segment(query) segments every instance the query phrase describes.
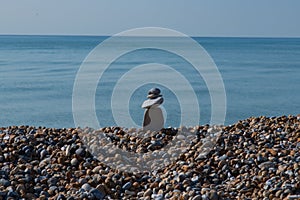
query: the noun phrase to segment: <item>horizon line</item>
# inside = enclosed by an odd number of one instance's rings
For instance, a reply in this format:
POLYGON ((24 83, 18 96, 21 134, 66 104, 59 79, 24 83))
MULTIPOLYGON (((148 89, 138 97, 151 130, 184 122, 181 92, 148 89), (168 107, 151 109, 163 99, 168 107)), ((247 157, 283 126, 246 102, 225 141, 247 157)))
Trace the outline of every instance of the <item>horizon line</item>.
MULTIPOLYGON (((106 35, 88 34, 12 34, 0 33, 0 36, 47 36, 60 37, 58 36, 67 37, 107 37, 111 37, 115 35, 106 35)), ((203 36, 187 35, 188 37, 195 38, 276 38, 281 39, 279 38, 286 39, 299 39, 300 37, 300 36, 255 36, 248 35, 234 36, 226 36, 222 35, 208 36, 203 36)), ((152 35, 146 36, 142 36, 136 35, 138 36, 121 36, 124 37, 175 37, 173 36, 169 36, 165 35, 159 36, 150 36, 152 35)))

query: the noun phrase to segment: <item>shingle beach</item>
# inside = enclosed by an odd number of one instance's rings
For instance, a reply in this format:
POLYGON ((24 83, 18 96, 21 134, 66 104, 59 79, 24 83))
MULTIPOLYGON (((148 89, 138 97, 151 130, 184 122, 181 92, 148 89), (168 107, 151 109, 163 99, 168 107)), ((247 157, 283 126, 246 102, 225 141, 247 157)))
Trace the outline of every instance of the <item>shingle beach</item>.
MULTIPOLYGON (((55 199, 59 200, 68 199, 173 199, 191 200, 246 199, 300 199, 300 116, 263 117, 253 117, 239 121, 233 125, 221 127, 221 133, 216 136, 214 144, 210 150, 203 155, 203 140, 208 136, 209 125, 197 126, 187 129, 196 136, 191 142, 189 148, 168 165, 153 172, 134 173, 113 168, 91 154, 83 141, 81 136, 85 129, 75 128, 64 128, 60 129, 25 126, 13 126, 0 128, 0 199, 55 199)), ((141 139, 131 135, 128 129, 117 127, 106 127, 93 133, 101 134, 117 147, 128 151, 145 153, 160 149, 176 136, 178 129, 172 128, 166 128, 148 137, 141 139)))

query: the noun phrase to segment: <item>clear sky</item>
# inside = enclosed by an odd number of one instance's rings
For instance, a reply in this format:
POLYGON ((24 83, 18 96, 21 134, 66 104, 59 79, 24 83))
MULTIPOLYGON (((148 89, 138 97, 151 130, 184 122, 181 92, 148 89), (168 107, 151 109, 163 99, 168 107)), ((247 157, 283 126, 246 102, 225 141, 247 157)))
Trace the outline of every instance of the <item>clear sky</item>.
POLYGON ((187 0, 46 0, 0 0, 0 34, 29 34, 84 35, 112 35, 125 30, 133 28, 151 26, 170 28, 184 33, 191 36, 238 36, 271 37, 300 37, 300 0, 187 0))

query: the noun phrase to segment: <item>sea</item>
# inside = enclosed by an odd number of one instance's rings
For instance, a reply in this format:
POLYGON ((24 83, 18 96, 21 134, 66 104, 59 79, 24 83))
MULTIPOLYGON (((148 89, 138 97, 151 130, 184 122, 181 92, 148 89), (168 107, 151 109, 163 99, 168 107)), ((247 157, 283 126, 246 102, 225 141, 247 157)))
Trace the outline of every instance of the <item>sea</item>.
MULTIPOLYGON (((110 37, 106 36, 58 36, 16 35, 0 35, 0 127, 25 125, 42 127, 66 128, 79 126, 74 119, 74 110, 73 103, 75 82, 81 68, 87 61, 94 49, 110 37)), ((95 116, 101 127, 110 126, 132 126, 131 122, 119 125, 118 121, 128 121, 128 117, 137 126, 142 125, 144 109, 140 106, 147 98, 148 90, 154 87, 160 88, 164 99, 162 106, 165 116, 165 127, 176 127, 183 125, 181 120, 185 107, 180 103, 184 102, 189 108, 199 109, 199 121, 196 125, 210 124, 214 107, 210 90, 204 77, 197 73, 188 60, 184 59, 175 53, 171 53, 162 49, 140 48, 120 56, 112 62, 107 64, 103 73, 96 84, 96 89, 91 101, 83 101, 81 113, 90 112, 86 104, 93 102, 92 107, 95 113, 87 116, 95 116), (197 104, 188 96, 179 79, 173 79, 174 83, 169 87, 161 81, 151 81, 148 77, 154 77, 160 74, 159 70, 148 70, 146 74, 140 74, 135 77, 135 87, 126 84, 124 80, 129 77, 128 72, 138 66, 146 65, 153 63, 159 63, 174 69, 192 86, 193 91, 196 95, 197 104), (119 106, 127 112, 113 113, 114 106, 113 97, 119 106), (122 91, 128 98, 118 97, 117 87, 118 83, 122 91), (122 78, 123 82, 119 82, 122 78)), ((269 116, 296 115, 300 114, 300 38, 249 38, 227 37, 192 37, 205 51, 213 61, 221 77, 226 95, 221 101, 225 103, 224 124, 229 125, 252 116, 269 116)), ((181 49, 178 38, 162 37, 161 41, 181 49)), ((104 50, 113 52, 121 46, 122 39, 117 43, 104 50)), ((149 43, 152 38, 143 37, 138 40, 143 47, 143 41, 149 43)), ((103 66, 97 62, 95 65, 103 66)), ((197 57, 197 51, 193 56, 197 57)))

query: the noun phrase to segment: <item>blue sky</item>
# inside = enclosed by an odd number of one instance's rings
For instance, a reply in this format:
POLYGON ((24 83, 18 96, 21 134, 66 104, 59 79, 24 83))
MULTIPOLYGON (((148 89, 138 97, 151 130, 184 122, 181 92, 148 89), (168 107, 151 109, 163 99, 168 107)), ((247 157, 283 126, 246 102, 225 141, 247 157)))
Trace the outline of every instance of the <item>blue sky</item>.
POLYGON ((0 34, 19 34, 92 35, 112 35, 125 30, 133 28, 150 26, 170 28, 184 33, 191 36, 219 36, 270 37, 300 37, 300 0, 253 0, 249 1, 243 0, 139 0, 90 0, 86 1, 80 0, 50 0, 46 1, 36 0, 17 1, 15 0, 1 0, 0 15, 0 34))

